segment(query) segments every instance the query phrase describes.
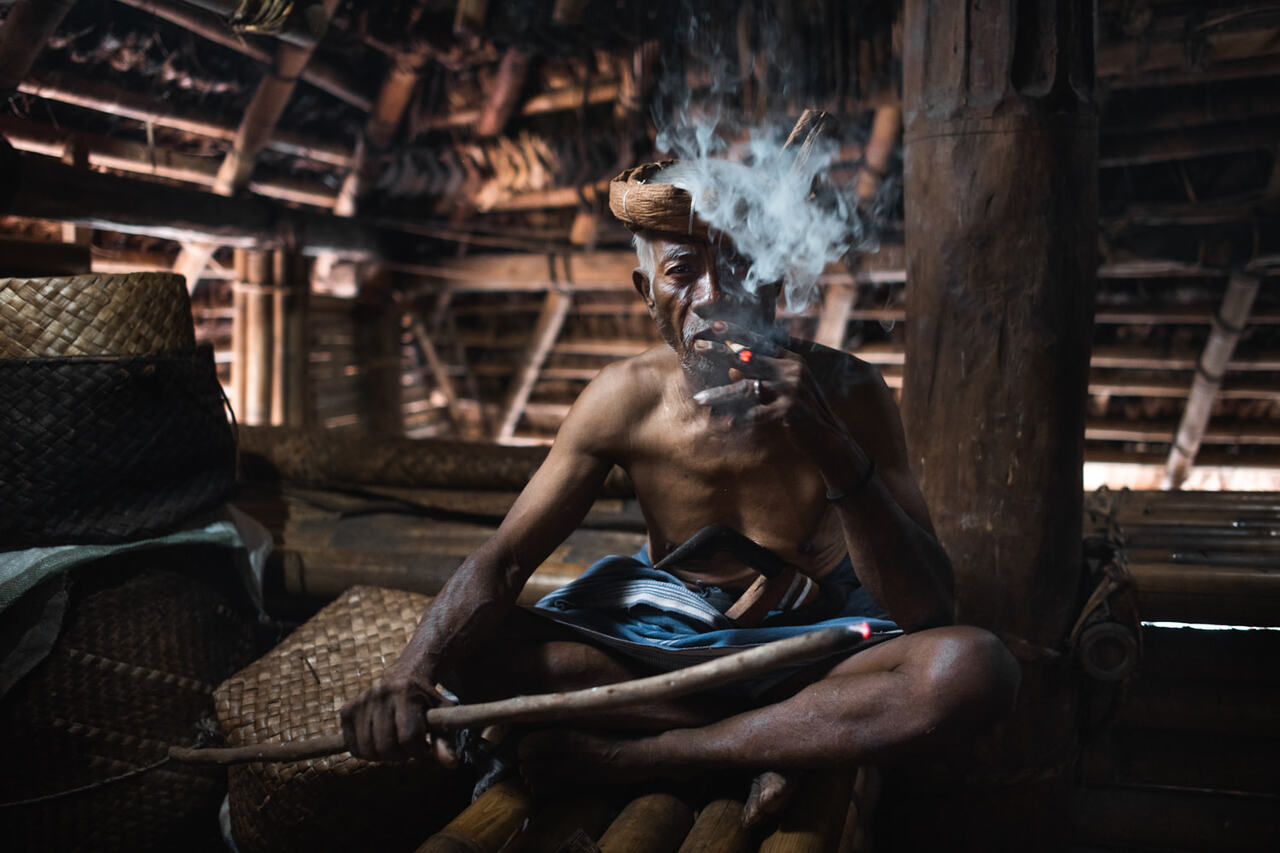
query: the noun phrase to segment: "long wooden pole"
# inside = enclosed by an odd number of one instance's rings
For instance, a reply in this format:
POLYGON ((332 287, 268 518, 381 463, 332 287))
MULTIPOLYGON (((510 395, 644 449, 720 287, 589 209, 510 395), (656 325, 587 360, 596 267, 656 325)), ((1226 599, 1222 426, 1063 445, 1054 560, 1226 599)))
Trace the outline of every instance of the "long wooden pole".
POLYGON ((503 411, 496 438, 500 441, 509 440, 514 434, 516 426, 537 380, 539 373, 559 334, 572 304, 572 295, 558 290, 549 290, 544 298, 543 306, 521 363, 520 370, 514 378, 503 407, 503 411))
MULTIPOLYGON (((1247 322, 1260 282, 1258 277, 1235 271, 1231 276, 1219 311, 1213 320, 1208 340, 1198 362, 1185 408, 1175 435, 1166 466, 1163 489, 1179 489, 1185 480, 1206 437, 1211 413, 1237 341, 1247 322)), ((1274 437, 1280 443, 1280 433, 1274 437)))
POLYGON ((272 254, 264 251, 249 251, 247 259, 247 280, 245 284, 246 324, 245 348, 246 362, 244 374, 246 390, 243 422, 248 425, 266 425, 271 423, 273 360, 273 331, 272 254))
POLYGON ((19 84, 27 75, 35 60, 75 0, 18 0, 11 7, 0 31, 0 98, 5 98, 16 90, 19 84))
MULTIPOLYGON (((820 629, 803 635, 766 644, 680 670, 619 683, 573 691, 516 697, 492 702, 431 708, 426 714, 429 728, 449 731, 494 725, 556 721, 607 712, 647 703, 663 701, 718 687, 780 668, 823 659, 852 649, 868 632, 866 623, 820 629)), ((171 746, 169 755, 177 760, 225 765, 263 761, 295 761, 338 753, 348 749, 342 734, 336 734, 285 743, 258 744, 238 747, 194 749, 171 746)))
POLYGON ((1060 648, 1077 613, 1081 563, 1082 473, 1085 407, 1097 263, 1096 108, 1093 98, 1094 4, 1057 0, 1018 5, 980 0, 906 0, 904 22, 905 212, 908 332, 903 415, 912 462, 955 570, 957 621, 989 628, 1023 653, 1023 680, 1017 709, 997 734, 975 745, 941 795, 913 801, 890 821, 909 838, 904 848, 1063 850, 1070 840, 1071 765, 1076 737, 1072 673, 1064 658, 1030 650, 1060 648), (980 793, 968 773, 984 778, 980 793))

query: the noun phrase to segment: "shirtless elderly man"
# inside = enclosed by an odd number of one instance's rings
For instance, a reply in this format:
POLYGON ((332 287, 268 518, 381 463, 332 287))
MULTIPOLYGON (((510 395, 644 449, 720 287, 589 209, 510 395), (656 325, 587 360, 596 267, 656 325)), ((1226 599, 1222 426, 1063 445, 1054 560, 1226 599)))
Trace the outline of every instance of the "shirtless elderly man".
MULTIPOLYGON (((888 760, 967 736, 1012 705, 1019 668, 999 640, 986 630, 953 624, 952 572, 908 463, 900 419, 892 396, 876 369, 846 353, 772 333, 779 287, 742 288, 745 264, 728 239, 699 225, 682 234, 653 230, 623 204, 613 210, 636 231, 639 266, 632 279, 666 344, 605 368, 577 399, 544 462, 492 538, 466 559, 435 600, 406 650, 375 686, 342 711, 347 741, 359 756, 386 760, 431 754, 424 710, 443 701, 433 685, 441 682, 466 702, 599 685, 673 669, 724 651, 832 624, 865 618, 874 634, 846 655, 732 690, 655 704, 526 735, 520 745, 521 771, 530 779, 623 780, 741 769, 781 781, 788 769, 888 760), (648 528, 647 554, 603 559, 572 585, 527 610, 514 605, 525 580, 583 519, 614 464, 628 472, 648 528), (761 580, 755 569, 727 552, 653 569, 674 548, 710 524, 728 526, 768 549, 788 567, 781 580, 761 580)), ((453 760, 443 738, 433 748, 441 761, 453 760)))

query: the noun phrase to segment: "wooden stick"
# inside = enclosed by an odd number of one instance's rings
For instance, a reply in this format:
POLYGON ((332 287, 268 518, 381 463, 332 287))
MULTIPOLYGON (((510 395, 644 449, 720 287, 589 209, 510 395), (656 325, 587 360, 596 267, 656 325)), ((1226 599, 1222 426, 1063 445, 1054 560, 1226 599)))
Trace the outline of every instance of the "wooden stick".
MULTIPOLYGON (((857 638, 867 636, 867 625, 863 624, 826 628, 733 654, 681 670, 615 684, 574 691, 515 697, 493 702, 433 708, 426 713, 429 729, 449 731, 490 725, 558 720, 673 698, 709 689, 783 667, 820 659, 850 649, 857 638)), ((297 761, 339 753, 348 749, 342 734, 336 734, 285 743, 265 743, 236 747, 195 749, 171 746, 169 756, 180 761, 226 765, 265 761, 297 761)))

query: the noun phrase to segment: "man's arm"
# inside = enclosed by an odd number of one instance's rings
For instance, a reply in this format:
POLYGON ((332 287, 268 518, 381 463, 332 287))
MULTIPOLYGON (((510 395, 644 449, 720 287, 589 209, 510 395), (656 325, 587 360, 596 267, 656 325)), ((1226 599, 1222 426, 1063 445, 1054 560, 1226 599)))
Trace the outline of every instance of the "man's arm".
POLYGON ((528 577, 577 526, 588 511, 614 461, 608 441, 620 413, 606 382, 596 381, 584 391, 562 425, 550 453, 516 501, 495 534, 464 561, 441 590, 401 656, 387 668, 378 684, 343 708, 342 717, 348 746, 359 756, 374 759, 397 759, 426 753, 425 711, 442 702, 433 685, 447 678, 466 650, 487 638, 513 606, 528 577))
POLYGON ((896 404, 883 379, 877 375, 855 395, 837 395, 831 407, 842 429, 824 428, 817 456, 829 495, 849 494, 832 502, 840 519, 850 556, 862 583, 906 631, 949 624, 953 621, 953 576, 950 561, 937 539, 924 497, 909 467, 904 434, 896 404))

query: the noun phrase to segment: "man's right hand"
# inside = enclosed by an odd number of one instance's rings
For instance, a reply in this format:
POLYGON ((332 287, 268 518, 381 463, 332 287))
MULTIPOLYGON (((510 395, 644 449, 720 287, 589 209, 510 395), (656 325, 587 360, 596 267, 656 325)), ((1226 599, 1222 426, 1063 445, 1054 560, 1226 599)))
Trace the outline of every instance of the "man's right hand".
POLYGON ((426 715, 429 709, 449 704, 428 678, 412 674, 404 675, 389 671, 372 687, 343 707, 341 717, 345 742, 352 754, 370 761, 397 761, 412 758, 434 758, 445 767, 452 767, 458 763, 450 737, 429 731, 426 715))

